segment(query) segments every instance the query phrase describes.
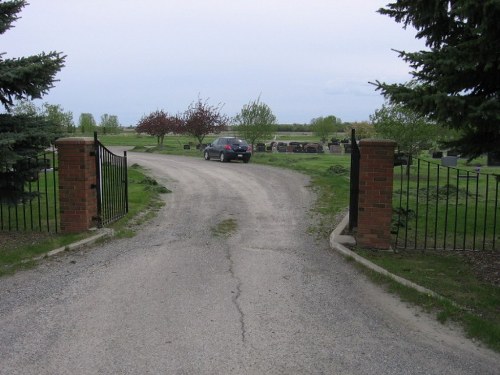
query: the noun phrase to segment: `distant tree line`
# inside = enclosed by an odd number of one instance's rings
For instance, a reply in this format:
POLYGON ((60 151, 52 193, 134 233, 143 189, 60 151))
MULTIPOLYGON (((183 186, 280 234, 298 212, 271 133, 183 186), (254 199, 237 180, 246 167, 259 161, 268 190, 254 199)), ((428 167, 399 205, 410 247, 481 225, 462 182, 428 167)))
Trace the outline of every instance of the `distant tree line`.
POLYGON ((200 145, 208 134, 218 134, 223 131, 230 130, 239 136, 245 139, 254 147, 255 144, 268 142, 277 132, 312 132, 319 137, 323 143, 331 140, 335 133, 344 132, 348 125, 344 123, 338 118, 332 115, 325 117, 320 117, 312 119, 310 124, 279 124, 272 110, 266 103, 262 102, 260 96, 256 99, 243 106, 239 113, 231 118, 222 113, 222 103, 215 106, 209 104, 207 100, 199 99, 191 104, 187 110, 181 113, 173 115, 164 110, 157 110, 143 116, 136 125, 136 132, 148 134, 157 138, 158 145, 163 146, 165 137, 169 134, 183 134, 188 135, 196 139, 200 145))
POLYGON ((75 124, 72 111, 64 111, 61 105, 55 104, 43 103, 39 108, 32 101, 26 100, 15 103, 11 109, 11 113, 15 115, 44 118, 54 124, 60 135, 77 133, 89 135, 96 131, 102 134, 115 134, 121 132, 121 125, 117 115, 103 114, 100 118, 99 123, 95 121, 93 114, 89 113, 83 113, 79 116, 78 123, 75 124))
POLYGON ((301 124, 295 123, 293 124, 278 124, 277 129, 280 132, 310 132, 311 130, 311 125, 307 124, 301 124))
POLYGON ((101 134, 116 134, 121 132, 121 125, 116 115, 103 114, 100 119, 98 124, 91 113, 81 113, 78 122, 77 128, 79 133, 86 134, 90 134, 94 132, 97 132, 101 134))

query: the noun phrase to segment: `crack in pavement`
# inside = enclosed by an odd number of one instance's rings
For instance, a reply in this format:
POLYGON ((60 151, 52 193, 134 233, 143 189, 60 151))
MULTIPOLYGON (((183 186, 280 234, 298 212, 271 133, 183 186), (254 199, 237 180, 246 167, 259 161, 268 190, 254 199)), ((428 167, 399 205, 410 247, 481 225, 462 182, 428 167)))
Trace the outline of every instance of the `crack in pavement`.
POLYGON ((234 270, 234 261, 232 257, 232 253, 229 246, 226 246, 225 251, 226 249, 226 258, 229 263, 229 272, 231 276, 236 282, 236 290, 232 298, 232 302, 238 311, 241 334, 242 343, 246 345, 246 332, 245 319, 245 315, 239 301, 242 293, 241 289, 242 283, 241 279, 237 276, 234 270))

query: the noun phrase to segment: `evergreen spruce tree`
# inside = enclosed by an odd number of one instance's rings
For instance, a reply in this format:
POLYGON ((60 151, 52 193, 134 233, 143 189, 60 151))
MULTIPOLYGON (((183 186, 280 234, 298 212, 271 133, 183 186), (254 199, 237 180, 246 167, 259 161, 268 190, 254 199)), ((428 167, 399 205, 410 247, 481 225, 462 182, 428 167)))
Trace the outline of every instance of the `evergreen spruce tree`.
POLYGON ((381 14, 387 15, 405 27, 412 25, 417 31, 416 38, 424 39, 428 49, 416 52, 398 51, 401 58, 411 66, 413 79, 408 84, 391 84, 376 82, 377 87, 390 102, 402 104, 422 115, 450 128, 459 130, 460 135, 458 139, 448 142, 446 146, 456 148, 462 155, 473 158, 490 151, 500 152, 500 0, 432 0, 422 1, 398 0, 379 10, 381 14))
MULTIPOLYGON (((41 98, 53 86, 57 72, 63 67, 65 57, 58 52, 42 53, 38 55, 9 59, 4 58, 5 52, 0 52, 0 102, 4 107, 7 113, 0 115, 0 202, 16 203, 21 199, 27 198, 29 194, 24 191, 25 181, 36 178, 37 172, 42 166, 34 161, 37 154, 48 146, 58 136, 57 127, 45 118, 35 115, 17 115, 10 112, 16 100, 23 100, 41 98)), ((11 1, 0 1, 0 35, 10 29, 14 21, 18 19, 18 14, 28 2, 21 0, 13 0, 11 1)))

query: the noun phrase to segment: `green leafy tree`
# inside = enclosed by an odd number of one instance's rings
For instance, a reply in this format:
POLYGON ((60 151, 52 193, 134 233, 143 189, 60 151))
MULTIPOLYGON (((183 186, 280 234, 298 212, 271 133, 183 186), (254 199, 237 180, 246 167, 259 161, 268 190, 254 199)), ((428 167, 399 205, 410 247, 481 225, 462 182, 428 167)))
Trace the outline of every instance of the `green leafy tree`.
POLYGON ((43 106, 42 115, 48 119, 52 123, 57 127, 60 132, 71 133, 75 133, 75 127, 73 119, 73 113, 70 111, 66 111, 59 105, 44 103, 43 106))
MULTIPOLYGON (((45 118, 34 113, 28 115, 11 113, 16 101, 40 98, 52 88, 57 74, 64 65, 64 57, 58 52, 43 53, 31 56, 18 58, 4 58, 6 52, 0 52, 0 102, 8 113, 0 115, 0 200, 15 203, 22 199, 28 198, 30 194, 24 191, 25 181, 35 178, 40 167, 34 160, 35 156, 49 145, 59 134, 57 128, 45 118)), ((18 18, 18 14, 27 3, 25 0, 0 1, 0 34, 6 32, 18 18)))
POLYGON ((96 122, 92 114, 90 113, 81 113, 80 117, 79 118, 79 124, 78 126, 82 134, 88 134, 94 132, 96 129, 96 122))
POLYGON ((32 117, 37 116, 41 116, 42 114, 42 110, 38 107, 36 106, 34 102, 27 100, 23 100, 15 103, 14 106, 10 107, 9 110, 12 115, 18 116, 22 115, 23 116, 30 116, 32 117))
POLYGON ((34 102, 27 100, 17 102, 10 110, 10 113, 17 116, 39 117, 43 117, 55 127, 59 133, 74 133, 75 129, 72 112, 66 111, 59 105, 55 105, 47 103, 43 103, 42 107, 37 107, 34 102))
POLYGON ((356 133, 356 137, 358 141, 359 140, 369 138, 373 138, 375 135, 375 130, 374 125, 366 121, 361 121, 363 122, 357 122, 349 123, 347 127, 348 129, 348 133, 351 134, 352 129, 355 129, 356 133))
POLYGON ((120 132, 120 124, 118 120, 118 116, 114 115, 105 114, 101 116, 100 129, 102 130, 103 134, 115 134, 120 132))
POLYGON ((311 129, 315 135, 319 137, 322 143, 324 143, 328 141, 333 133, 339 130, 339 128, 342 124, 341 120, 332 115, 325 117, 321 117, 311 120, 311 129))
POLYGON ((413 79, 409 84, 391 84, 376 82, 377 88, 393 103, 400 103, 420 114, 448 127, 460 131, 459 139, 448 142, 448 146, 456 148, 462 155, 473 158, 485 152, 500 150, 500 2, 496 0, 438 0, 418 1, 398 0, 379 10, 381 14, 387 15, 405 27, 412 26, 417 30, 416 37, 424 40, 428 49, 417 52, 398 51, 401 58, 411 66, 413 79))
POLYGON ((384 138, 393 140, 397 142, 398 150, 407 154, 410 162, 412 157, 417 155, 423 150, 428 149, 435 143, 441 128, 427 118, 399 104, 384 105, 373 114, 370 118, 378 135, 384 138))
POLYGON ((226 130, 229 120, 227 116, 221 113, 222 105, 220 104, 216 106, 209 105, 207 101, 202 101, 199 97, 196 102, 191 103, 187 110, 184 113, 182 117, 182 123, 180 129, 180 133, 189 135, 197 139, 200 146, 202 143, 207 134, 217 134, 225 130, 226 130))
POLYGON ((248 141, 254 150, 254 145, 259 141, 264 141, 272 137, 276 131, 277 125, 276 117, 268 105, 260 102, 260 96, 259 98, 244 105, 239 114, 236 115, 233 120, 236 125, 235 128, 238 135, 248 141))

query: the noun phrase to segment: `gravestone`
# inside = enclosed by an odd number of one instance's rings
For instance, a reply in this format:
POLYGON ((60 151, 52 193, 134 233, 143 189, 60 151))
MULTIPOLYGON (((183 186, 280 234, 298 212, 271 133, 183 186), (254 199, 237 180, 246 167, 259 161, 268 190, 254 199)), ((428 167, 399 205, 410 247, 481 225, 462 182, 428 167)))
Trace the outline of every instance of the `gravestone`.
POLYGON ((490 166, 500 166, 500 152, 489 152, 487 155, 487 165, 490 166))
POLYGON ((329 148, 331 153, 336 154, 341 154, 342 152, 342 147, 339 145, 330 145, 330 147, 329 148))
POLYGON ((436 151, 432 152, 432 158, 437 159, 439 159, 443 157, 443 152, 441 151, 436 151))
POLYGON ((346 154, 350 154, 352 149, 352 145, 350 144, 346 144, 348 143, 344 144, 344 151, 346 154))
POLYGON ((449 167, 456 167, 457 165, 458 157, 454 156, 446 156, 441 159, 441 162, 442 166, 449 167))

